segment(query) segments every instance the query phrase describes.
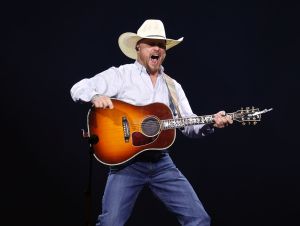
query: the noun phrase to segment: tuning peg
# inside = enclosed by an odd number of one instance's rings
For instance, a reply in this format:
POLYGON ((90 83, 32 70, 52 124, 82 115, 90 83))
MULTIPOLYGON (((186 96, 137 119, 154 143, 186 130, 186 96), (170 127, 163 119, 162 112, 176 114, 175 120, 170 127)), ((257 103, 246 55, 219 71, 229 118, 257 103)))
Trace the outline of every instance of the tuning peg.
POLYGON ((254 120, 253 125, 256 125, 258 123, 255 121, 254 120))
POLYGON ((245 126, 247 124, 244 122, 242 122, 242 125, 245 126))

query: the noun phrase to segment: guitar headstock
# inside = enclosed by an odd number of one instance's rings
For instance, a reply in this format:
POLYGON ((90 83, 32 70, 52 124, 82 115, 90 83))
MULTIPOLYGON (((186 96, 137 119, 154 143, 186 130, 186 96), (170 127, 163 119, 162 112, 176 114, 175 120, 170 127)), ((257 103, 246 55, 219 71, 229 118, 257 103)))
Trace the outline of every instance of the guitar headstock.
POLYGON ((267 111, 265 111, 263 112, 258 109, 260 108, 250 107, 245 107, 247 108, 242 108, 239 110, 233 113, 232 116, 233 120, 237 121, 241 123, 243 124, 241 125, 256 125, 257 123, 257 122, 261 121, 261 114, 265 112, 267 111))

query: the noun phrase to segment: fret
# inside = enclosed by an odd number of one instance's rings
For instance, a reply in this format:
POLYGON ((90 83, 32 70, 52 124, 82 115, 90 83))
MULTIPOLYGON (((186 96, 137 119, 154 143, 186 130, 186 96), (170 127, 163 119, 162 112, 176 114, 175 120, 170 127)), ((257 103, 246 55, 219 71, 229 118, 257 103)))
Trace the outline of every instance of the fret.
POLYGON ((179 128, 187 126, 203 124, 213 123, 213 115, 207 115, 205 116, 199 116, 193 117, 181 118, 173 119, 161 120, 161 129, 170 129, 179 128))

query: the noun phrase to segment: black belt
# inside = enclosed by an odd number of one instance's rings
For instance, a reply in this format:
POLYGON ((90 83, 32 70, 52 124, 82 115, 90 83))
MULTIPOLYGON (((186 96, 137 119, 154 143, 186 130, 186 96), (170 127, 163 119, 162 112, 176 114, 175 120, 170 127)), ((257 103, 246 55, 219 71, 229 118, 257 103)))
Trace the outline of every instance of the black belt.
POLYGON ((135 157, 135 161, 142 162, 156 162, 158 161, 167 154, 167 152, 166 150, 160 151, 162 150, 149 150, 141 153, 137 156, 135 157))
POLYGON ((141 153, 131 160, 123 164, 114 166, 110 166, 110 168, 111 172, 120 170, 124 168, 134 162, 153 162, 153 163, 158 161, 163 157, 167 155, 168 151, 166 150, 149 150, 141 153))

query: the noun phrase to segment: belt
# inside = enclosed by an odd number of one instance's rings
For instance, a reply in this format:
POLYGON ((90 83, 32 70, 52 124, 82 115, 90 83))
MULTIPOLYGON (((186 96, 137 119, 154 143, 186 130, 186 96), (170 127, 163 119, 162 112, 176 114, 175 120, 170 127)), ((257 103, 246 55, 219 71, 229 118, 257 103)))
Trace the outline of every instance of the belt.
POLYGON ((144 152, 143 152, 138 155, 135 159, 135 161, 142 162, 155 162, 159 161, 162 157, 166 156, 166 155, 168 151, 164 150, 163 151, 159 150, 149 150, 144 152))

